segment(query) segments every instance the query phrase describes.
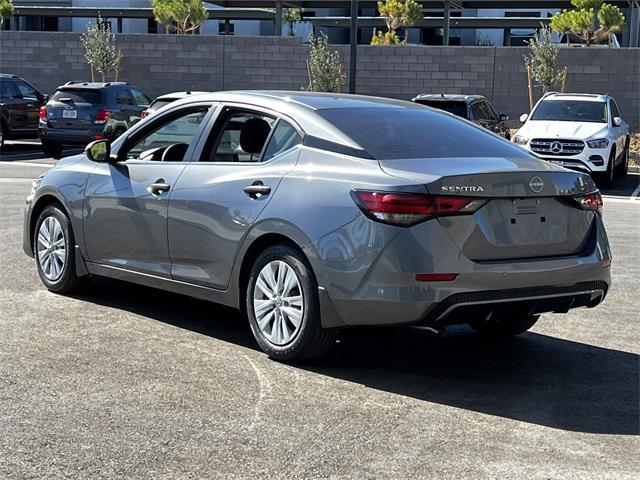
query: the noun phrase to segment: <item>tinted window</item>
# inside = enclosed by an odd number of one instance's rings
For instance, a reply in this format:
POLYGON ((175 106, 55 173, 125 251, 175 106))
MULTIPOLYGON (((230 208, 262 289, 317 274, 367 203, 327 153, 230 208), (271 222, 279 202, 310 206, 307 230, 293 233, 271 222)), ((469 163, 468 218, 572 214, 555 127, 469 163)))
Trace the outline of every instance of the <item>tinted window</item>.
POLYGON ((215 138, 215 146, 210 150, 206 147, 201 161, 222 162, 246 162, 259 161, 263 147, 275 122, 273 118, 260 113, 230 111, 224 114, 220 129, 215 128, 212 134, 215 138))
POLYGON ((458 116, 466 119, 468 115, 467 112, 467 103, 460 101, 420 101, 415 103, 417 103, 428 106, 434 108, 446 111, 458 116))
POLYGON ((151 102, 150 100, 142 91, 135 87, 131 87, 130 90, 134 100, 135 104, 141 107, 148 107, 151 102))
POLYGON ((471 105, 471 109, 474 121, 475 120, 484 120, 488 119, 488 117, 486 112, 487 111, 482 108, 482 102, 476 102, 471 105))
POLYGON ((20 98, 17 90, 15 87, 14 82, 8 81, 0 81, 0 97, 5 98, 20 98))
POLYGON ((78 104, 98 104, 102 103, 102 95, 99 90, 85 89, 65 89, 63 90, 59 90, 54 93, 52 100, 56 101, 60 101, 63 99, 68 99, 72 102, 78 104))
POLYGON ((377 159, 381 160, 415 158, 478 157, 524 157, 528 156, 521 149, 499 138, 481 128, 443 114, 420 108, 367 107, 352 109, 334 109, 318 110, 319 114, 343 132, 377 159))
POLYGON ((613 100, 612 99, 610 103, 611 107, 612 117, 620 117, 620 115, 616 102, 613 100))
POLYGON ((597 101, 567 100, 548 100, 540 103, 531 116, 531 120, 564 121, 594 122, 599 123, 607 123, 606 103, 597 101))
POLYGON ((115 95, 116 103, 120 104, 121 105, 132 105, 134 104, 133 99, 130 95, 128 89, 123 88, 116 90, 115 95))
POLYGON ((38 100, 38 94, 36 90, 28 84, 24 82, 16 82, 16 85, 19 91, 19 92, 23 99, 34 100, 38 100))
POLYGON ((485 112, 486 112, 487 118, 491 119, 492 120, 497 121, 499 120, 498 115, 494 108, 493 107, 489 102, 485 101, 483 102, 482 103, 482 107, 485 112))
POLYGON ((295 128, 287 122, 281 119, 277 124, 276 128, 273 133, 266 148, 262 161, 266 161, 295 146, 301 143, 302 138, 295 128))

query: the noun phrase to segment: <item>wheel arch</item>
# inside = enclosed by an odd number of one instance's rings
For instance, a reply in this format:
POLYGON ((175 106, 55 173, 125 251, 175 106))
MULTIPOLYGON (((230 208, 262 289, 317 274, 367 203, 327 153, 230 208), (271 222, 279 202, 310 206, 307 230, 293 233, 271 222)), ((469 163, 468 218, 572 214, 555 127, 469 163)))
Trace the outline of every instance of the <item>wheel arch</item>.
POLYGON ((31 208, 31 212, 29 218, 28 232, 29 236, 29 243, 32 254, 33 254, 33 250, 34 232, 38 218, 44 209, 51 205, 56 205, 60 207, 66 215, 71 219, 69 209, 64 204, 64 203, 59 197, 52 193, 45 193, 36 200, 31 208))

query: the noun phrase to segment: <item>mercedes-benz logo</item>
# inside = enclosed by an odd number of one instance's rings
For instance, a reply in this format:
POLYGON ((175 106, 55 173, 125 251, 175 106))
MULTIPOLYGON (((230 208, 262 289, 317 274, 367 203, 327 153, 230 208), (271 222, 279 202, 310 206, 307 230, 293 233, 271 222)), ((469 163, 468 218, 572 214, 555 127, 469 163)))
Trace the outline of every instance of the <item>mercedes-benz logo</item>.
POLYGON ((550 148, 551 152, 556 153, 556 154, 562 152, 563 148, 561 143, 557 141, 555 141, 551 144, 550 148))
POLYGON ((541 192, 544 186, 544 182, 539 176, 535 176, 530 179, 529 186, 533 192, 537 193, 541 192))

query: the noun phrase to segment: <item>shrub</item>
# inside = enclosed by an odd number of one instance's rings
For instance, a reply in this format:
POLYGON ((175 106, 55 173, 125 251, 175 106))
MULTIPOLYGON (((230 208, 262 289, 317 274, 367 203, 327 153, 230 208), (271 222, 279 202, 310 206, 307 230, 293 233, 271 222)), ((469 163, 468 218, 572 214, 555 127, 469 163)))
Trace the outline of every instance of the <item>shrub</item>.
POLYGON ((100 72, 103 83, 107 73, 116 72, 116 81, 122 56, 120 51, 116 50, 115 41, 115 36, 111 31, 110 25, 99 17, 96 23, 90 23, 87 27, 87 32, 80 36, 81 42, 85 49, 85 58, 90 66, 92 81, 94 80, 94 71, 100 72))
POLYGON ((321 33, 317 36, 310 33, 309 40, 309 58, 307 61, 307 65, 309 84, 306 90, 317 92, 333 92, 337 93, 341 92, 345 79, 339 52, 335 51, 331 52, 329 48, 329 40, 325 33, 321 33))

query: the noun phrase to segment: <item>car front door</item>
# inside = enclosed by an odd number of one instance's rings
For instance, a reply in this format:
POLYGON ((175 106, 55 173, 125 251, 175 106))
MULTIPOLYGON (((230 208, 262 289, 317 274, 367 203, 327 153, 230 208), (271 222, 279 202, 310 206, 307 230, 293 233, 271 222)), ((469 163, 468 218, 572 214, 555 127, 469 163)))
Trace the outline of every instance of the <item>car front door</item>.
POLYGON ((25 121, 24 128, 31 131, 36 132, 39 124, 39 109, 42 102, 42 95, 38 92, 30 85, 23 81, 18 81, 14 82, 19 92, 21 98, 24 111, 24 119, 25 121))
POLYGON ((179 179, 170 199, 168 229, 173 278, 223 290, 228 286, 231 272, 238 251, 247 232, 275 193, 283 176, 293 168, 297 162, 302 135, 291 120, 281 118, 275 113, 231 106, 223 106, 208 136, 201 141, 202 147, 198 161, 189 162, 179 179))
POLYGON ((27 125, 26 116, 26 104, 21 97, 16 85, 16 82, 12 80, 0 80, 0 96, 2 99, 3 107, 6 112, 7 118, 4 119, 8 127, 8 131, 18 131, 25 130, 27 125))
POLYGON ((86 189, 84 227, 85 241, 89 261, 109 266, 170 278, 170 264, 167 240, 167 224, 168 200, 179 177, 192 153, 210 110, 211 105, 199 104, 175 109, 150 122, 145 126, 132 132, 113 150, 117 158, 111 163, 99 163, 90 175, 86 189))

